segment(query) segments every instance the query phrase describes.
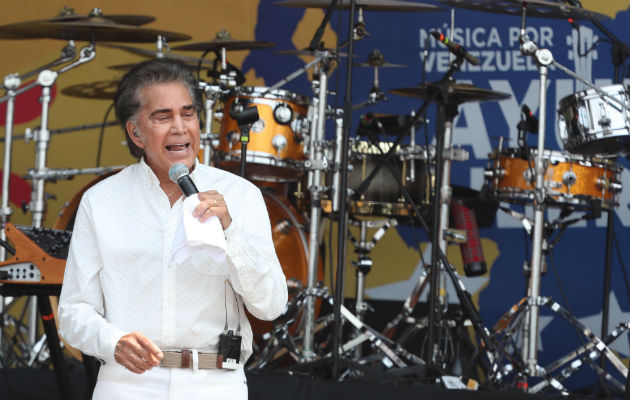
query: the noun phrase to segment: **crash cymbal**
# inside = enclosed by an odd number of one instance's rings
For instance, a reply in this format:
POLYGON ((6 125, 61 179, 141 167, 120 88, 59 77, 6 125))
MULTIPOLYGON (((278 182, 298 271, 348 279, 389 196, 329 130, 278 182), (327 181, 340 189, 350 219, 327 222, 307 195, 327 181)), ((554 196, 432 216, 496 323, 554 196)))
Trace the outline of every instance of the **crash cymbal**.
POLYGON ((135 42, 155 42, 158 36, 162 36, 168 41, 190 40, 190 36, 183 34, 139 27, 131 25, 125 25, 100 17, 94 17, 83 20, 57 21, 38 21, 18 23, 0 26, 0 39, 38 39, 42 38, 85 41, 135 42))
POLYGON ((155 17, 139 15, 104 15, 101 9, 97 8, 92 9, 89 14, 85 15, 76 14, 73 8, 64 5, 64 7, 57 16, 46 21, 53 22, 84 21, 97 17, 101 17, 119 24, 139 26, 155 21, 155 17))
POLYGON ((271 42, 259 41, 248 41, 229 39, 215 39, 207 42, 192 43, 171 48, 174 50, 189 51, 220 51, 223 47, 228 51, 261 49, 273 47, 277 44, 271 42))
POLYGON ((105 44, 101 46, 123 50, 130 53, 142 56, 146 58, 165 58, 176 59, 188 63, 197 63, 201 62, 203 64, 212 65, 214 61, 199 58, 181 55, 176 54, 168 52, 162 52, 155 50, 141 48, 122 45, 110 44, 105 44))
MULTIPOLYGON (((542 0, 526 0, 527 5, 526 16, 531 17, 574 19, 594 19, 599 20, 610 18, 606 15, 582 8, 565 4, 542 0)), ((506 14, 522 15, 522 0, 438 0, 443 4, 450 7, 457 7, 486 12, 506 14)))
MULTIPOLYGON (((448 87, 448 102, 451 104, 458 104, 466 102, 487 101, 501 100, 510 98, 511 95, 504 93, 476 87, 470 84, 462 83, 450 83, 448 87)), ((432 96, 435 90, 438 90, 438 86, 431 84, 423 84, 416 86, 403 88, 393 89, 388 92, 397 95, 418 98, 428 98, 432 96)))
MULTIPOLYGON (((443 11, 444 9, 438 6, 423 3, 395 0, 356 0, 356 7, 364 10, 383 11, 416 11, 420 12, 431 11, 443 11)), ((312 8, 328 8, 330 4, 330 0, 284 0, 274 3, 275 5, 295 7, 312 8)), ((350 9, 350 0, 339 0, 336 7, 338 9, 350 9)))
POLYGON ((119 84, 120 80, 104 80, 87 83, 72 85, 61 90, 62 94, 74 97, 94 99, 104 99, 109 100, 113 99, 115 93, 119 84))

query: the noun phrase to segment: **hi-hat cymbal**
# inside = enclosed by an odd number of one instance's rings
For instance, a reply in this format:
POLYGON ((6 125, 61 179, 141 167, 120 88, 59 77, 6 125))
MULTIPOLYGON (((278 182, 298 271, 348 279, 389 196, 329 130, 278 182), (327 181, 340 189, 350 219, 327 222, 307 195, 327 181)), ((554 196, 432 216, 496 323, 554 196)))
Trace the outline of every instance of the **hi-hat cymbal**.
POLYGON ((171 48, 174 50, 189 51, 220 51, 223 47, 228 51, 261 49, 266 48, 274 47, 276 43, 261 41, 250 41, 236 40, 229 38, 231 39, 215 39, 207 42, 191 43, 171 48))
POLYGON ((0 38, 5 39, 42 39, 40 38, 86 41, 135 42, 155 42, 158 36, 162 36, 168 41, 178 41, 191 39, 189 35, 128 25, 120 24, 102 17, 92 17, 85 20, 56 21, 38 21, 18 23, 0 26, 0 38))
POLYGON ((528 0, 524 2, 521 0, 439 0, 441 3, 450 7, 457 7, 486 12, 507 14, 522 15, 522 7, 523 3, 527 3, 526 15, 532 17, 575 19, 594 19, 598 20, 610 18, 606 15, 582 8, 565 4, 542 0, 528 0))
MULTIPOLYGON (((356 7, 364 10, 383 11, 416 11, 420 12, 433 11, 443 11, 444 9, 438 6, 423 3, 395 0, 356 0, 356 7)), ((276 5, 294 7, 313 8, 328 8, 330 5, 330 0, 284 0, 273 3, 276 5)), ((350 9, 350 0, 339 0, 336 7, 338 9, 350 9)))
MULTIPOLYGON (((491 101, 507 99, 511 97, 509 94, 476 87, 470 84, 462 83, 449 83, 448 88, 448 104, 458 104, 466 102, 487 101, 491 101)), ((422 84, 417 86, 403 88, 393 89, 389 91, 390 93, 407 97, 422 98, 428 98, 432 96, 436 90, 440 90, 437 85, 429 84, 422 84)))
POLYGON ((197 63, 201 62, 203 64, 212 65, 214 61, 199 58, 176 54, 168 52, 162 52, 155 50, 140 48, 122 45, 110 44, 105 44, 102 46, 106 47, 120 49, 128 52, 134 54, 142 56, 146 58, 165 58, 176 59, 184 62, 191 63, 197 63))
POLYGON ((72 85, 62 89, 61 93, 69 96, 83 98, 112 100, 119 84, 120 80, 103 80, 88 83, 72 85))

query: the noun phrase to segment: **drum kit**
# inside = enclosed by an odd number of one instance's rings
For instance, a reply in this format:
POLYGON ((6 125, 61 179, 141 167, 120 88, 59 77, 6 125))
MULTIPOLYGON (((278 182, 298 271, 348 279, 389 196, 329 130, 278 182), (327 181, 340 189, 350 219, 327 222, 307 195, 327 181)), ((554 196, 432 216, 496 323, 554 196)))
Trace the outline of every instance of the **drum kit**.
MULTIPOLYGON (((168 43, 192 39, 187 35, 142 27, 154 18, 131 15, 105 15, 96 8, 87 16, 66 13, 51 19, 0 26, 0 39, 52 38, 70 41, 59 59, 26 74, 9 74, 4 80, 7 115, 1 210, 3 228, 9 224, 9 179, 15 98, 36 84, 42 87, 42 122, 32 137, 36 144, 36 167, 28 172, 33 182, 32 202, 28 205, 34 229, 42 228, 46 204, 44 183, 77 175, 114 173, 119 167, 55 170, 45 166, 51 131, 47 128, 50 89, 60 74, 95 59, 97 44, 148 58, 173 58, 191 64, 191 68, 206 69, 213 82, 198 81, 203 102, 201 162, 237 173, 242 172, 262 188, 270 217, 274 242, 290 288, 290 300, 284 314, 272 324, 251 323, 259 337, 250 367, 260 369, 286 362, 285 354, 294 362, 305 364, 325 357, 350 357, 358 364, 377 364, 388 368, 416 366, 429 375, 451 366, 440 344, 453 322, 443 318, 449 303, 445 289, 448 279, 453 282, 467 322, 471 323, 477 336, 488 380, 499 385, 541 377, 536 392, 549 386, 565 392, 561 381, 578 369, 575 360, 594 366, 595 356, 606 357, 626 377, 628 371, 607 346, 612 338, 599 339, 560 306, 539 294, 548 223, 543 219, 546 207, 609 213, 619 204, 621 167, 613 160, 630 148, 630 93, 624 85, 596 87, 557 63, 549 50, 541 49, 526 36, 525 16, 598 20, 604 16, 576 6, 539 0, 525 1, 489 1, 439 0, 442 5, 523 16, 520 41, 522 54, 533 58, 540 72, 540 113, 537 126, 539 147, 498 148, 489 158, 485 187, 496 202, 533 206, 534 221, 505 206, 499 208, 519 218, 533 239, 528 296, 506 314, 492 331, 485 327, 463 283, 445 255, 449 243, 465 243, 476 232, 448 227, 455 205, 451 174, 452 163, 467 161, 467 151, 453 147, 453 122, 462 103, 506 100, 510 95, 457 82, 452 78, 463 62, 472 60, 461 46, 448 47, 454 54, 449 71, 440 81, 390 90, 390 94, 423 100, 422 107, 408 115, 362 114, 355 139, 347 139, 351 112, 385 100, 379 81, 379 68, 403 67, 386 61, 378 49, 356 66, 374 68, 374 81, 367 101, 340 109, 329 106, 328 75, 340 57, 352 57, 352 41, 367 35, 362 12, 377 11, 441 12, 442 6, 395 0, 282 0, 276 5, 328 9, 359 10, 345 53, 318 45, 285 54, 313 56, 313 61, 271 86, 244 86, 244 75, 226 60, 226 52, 270 48, 274 43, 232 39, 228 32, 219 32, 214 40, 171 47, 168 43), (433 242, 431 260, 397 316, 380 333, 366 324, 365 278, 372 265, 369 253, 389 228, 408 221, 425 229, 433 242), (321 255, 322 215, 340 224, 339 265, 344 265, 346 224, 359 226, 360 238, 351 238, 358 253, 355 313, 347 308, 324 287, 321 255), (583 331, 588 343, 547 370, 538 365, 537 342, 539 308, 546 305, 583 331), (551 65, 585 83, 589 88, 561 99, 559 106, 559 132, 566 152, 544 149, 547 70, 551 65), (417 355, 403 347, 420 325, 409 322, 421 295, 428 287, 429 311, 423 355, 417 355), (428 105, 436 104, 441 125, 436 127, 435 146, 416 145, 415 130, 424 123, 428 105), (312 98, 283 89, 284 84, 313 69, 312 98), (351 324, 354 332, 347 343, 337 343, 339 321, 351 324), (120 43, 156 43, 155 51, 118 44, 120 43), (258 112, 256 120, 244 122, 243 112, 254 107, 258 112), (326 140, 326 121, 334 121, 334 140, 326 140), (324 302, 336 309, 333 315, 318 316, 324 302), (322 334, 332 322, 333 345, 322 334), (23 78, 39 75, 30 86, 20 87, 23 78), (77 55, 74 40, 90 42, 77 55), (201 57, 184 56, 170 51, 204 53, 201 57), (371 354, 364 355, 361 343, 371 342, 371 354), (574 362, 557 376, 551 373, 568 362, 574 362), (220 121, 220 133, 213 130, 213 121, 220 121), (213 62, 204 58, 211 52, 217 55, 213 62), (379 230, 368 240, 368 228, 379 230)), ((99 81, 64 88, 62 94, 84 98, 112 99, 117 81, 99 81)), ((70 230, 81 193, 77 194, 60 215, 54 229, 70 230)), ((461 226, 477 225, 475 210, 466 207, 461 226)), ((30 317, 28 343, 34 348, 37 320, 30 317)), ((12 259, 0 263, 0 272, 9 269, 12 259)), ((486 273, 481 264, 470 275, 486 273)), ((337 289, 344 283, 338 272, 337 289)), ((7 260, 4 246, 0 260, 7 260)), ((3 229, 0 241, 7 242, 3 229)), ((11 284, 10 276, 1 282, 11 284)))

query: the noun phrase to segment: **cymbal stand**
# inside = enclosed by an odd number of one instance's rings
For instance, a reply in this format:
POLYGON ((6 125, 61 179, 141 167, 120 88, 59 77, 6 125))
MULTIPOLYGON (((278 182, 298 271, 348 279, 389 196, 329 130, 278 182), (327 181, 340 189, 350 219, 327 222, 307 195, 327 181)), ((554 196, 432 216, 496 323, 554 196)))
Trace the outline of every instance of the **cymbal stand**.
MULTIPOLYGON (((35 74, 39 73, 40 75, 50 67, 56 66, 72 60, 76 54, 76 50, 74 41, 69 41, 67 45, 62 49, 61 56, 57 59, 43 66, 22 75, 14 74, 7 75, 4 79, 4 88, 8 93, 0 99, 0 104, 6 102, 7 106, 5 129, 5 143, 4 150, 2 192, 0 210, 1 217, 0 240, 6 241, 6 234, 4 229, 9 220, 12 213, 13 212, 9 205, 10 193, 10 180, 12 164, 12 153, 13 121, 15 109, 15 100, 17 96, 33 88, 39 84, 39 79, 21 88, 19 88, 23 80, 35 74)), ((32 299, 30 306, 31 312, 29 316, 31 328, 29 332, 29 346, 32 347, 36 345, 34 327, 37 323, 36 308, 36 299, 32 299)), ((6 251, 4 247, 0 247, 0 261, 6 260, 6 251)), ((0 297, 0 313, 4 313, 4 297, 0 297)), ((0 343, 2 343, 2 329, 0 329, 0 343)))
MULTIPOLYGON (((9 202, 10 186, 9 186, 12 163, 13 120, 15 107, 15 100, 17 96, 35 87, 39 83, 35 81, 27 85, 22 88, 18 89, 23 80, 40 72, 47 69, 72 60, 76 54, 76 50, 74 41, 70 41, 63 49, 60 57, 44 66, 20 75, 14 73, 6 76, 3 81, 3 88, 7 92, 5 96, 0 99, 0 104, 6 102, 7 106, 5 129, 2 192, 0 209, 2 226, 0 232, 0 239, 4 241, 6 238, 4 228, 9 221, 12 210, 9 206, 9 202)), ((6 258, 5 248, 0 248, 0 261, 4 261, 6 258)))
MULTIPOLYGON (((578 349, 568 353, 544 368, 539 368, 544 379, 529 388, 527 392, 536 393, 550 387, 554 388, 564 394, 568 394, 567 389, 561 384, 581 367, 588 364, 594 369, 602 383, 607 380, 619 391, 624 391, 624 384, 608 373, 596 363, 597 358, 606 359, 625 377, 628 372, 627 368, 608 346, 612 341, 621 335, 627 328, 629 324, 622 324, 606 338, 601 340, 566 309, 549 297, 540 297, 535 304, 540 307, 546 307, 569 323, 582 338, 578 349)), ((516 342, 518 334, 526 335, 528 331, 521 329, 528 326, 528 313, 534 302, 531 298, 525 297, 508 311, 503 316, 493 327, 494 338, 498 345, 500 357, 504 357, 510 363, 505 369, 515 373, 517 378, 523 379, 527 374, 526 352, 520 358, 516 351, 518 347, 516 342)), ((545 224, 545 236, 543 246, 545 255, 550 255, 553 249, 569 226, 578 222, 596 217, 596 213, 577 218, 567 219, 545 224), (558 233, 552 241, 550 236, 553 229, 558 229, 558 233)), ((502 211, 521 221, 527 233, 531 233, 532 228, 531 221, 523 214, 506 207, 500 207, 502 211)))
MULTIPOLYGON (((48 113, 50 101, 51 88, 59 75, 71 69, 91 60, 95 57, 94 45, 91 44, 81 49, 79 59, 72 63, 56 71, 50 70, 44 70, 40 72, 36 83, 42 87, 42 95, 40 99, 42 105, 41 124, 35 139, 35 167, 32 173, 40 175, 45 174, 47 170, 46 163, 48 145, 50 141, 50 133, 48 129, 48 113)), ((46 207, 45 206, 45 178, 38 178, 33 180, 33 189, 31 195, 31 201, 28 208, 32 214, 32 226, 38 228, 42 227, 46 207)), ((31 300, 31 307, 29 329, 29 338, 31 344, 35 344, 37 332, 37 306, 36 297, 31 300)))
POLYGON ((312 117, 311 126, 311 136, 309 144, 309 159, 305 162, 305 166, 308 170, 307 183, 311 196, 308 269, 306 306, 304 324, 304 331, 303 354, 306 361, 312 360, 315 355, 313 349, 315 318, 315 299, 312 292, 316 286, 319 249, 319 233, 321 221, 321 204, 322 194, 325 189, 322 185, 322 172, 329 169, 329 162, 326 158, 325 148, 328 144, 325 140, 325 129, 327 98, 328 91, 327 84, 328 74, 332 55, 328 52, 322 52, 320 62, 316 71, 317 79, 313 81, 313 90, 317 94, 308 110, 312 117))

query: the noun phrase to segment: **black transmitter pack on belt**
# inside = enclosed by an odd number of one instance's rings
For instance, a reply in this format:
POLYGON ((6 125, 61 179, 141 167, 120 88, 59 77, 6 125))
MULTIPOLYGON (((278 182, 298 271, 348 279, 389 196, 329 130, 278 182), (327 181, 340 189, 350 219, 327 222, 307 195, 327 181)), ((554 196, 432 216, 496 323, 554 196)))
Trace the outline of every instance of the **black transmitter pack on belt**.
POLYGON ((219 346, 218 353, 223 356, 223 368, 227 368, 229 369, 236 368, 236 364, 238 364, 240 360, 240 356, 242 337, 231 330, 229 330, 221 334, 219 338, 219 346))

